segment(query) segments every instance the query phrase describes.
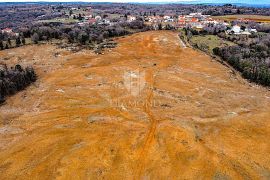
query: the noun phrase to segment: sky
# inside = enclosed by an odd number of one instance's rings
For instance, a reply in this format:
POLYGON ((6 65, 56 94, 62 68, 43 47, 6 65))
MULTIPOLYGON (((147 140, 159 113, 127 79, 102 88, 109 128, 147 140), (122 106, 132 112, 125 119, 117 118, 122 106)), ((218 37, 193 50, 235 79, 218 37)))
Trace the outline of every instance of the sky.
POLYGON ((151 2, 151 3, 156 2, 177 2, 181 3, 181 2, 185 3, 189 2, 190 3, 194 2, 195 3, 237 3, 256 4, 270 4, 270 0, 0 0, 0 2, 31 2, 44 1, 63 2, 73 2, 77 1, 84 2, 123 2, 121 3, 130 2, 138 2, 142 3, 151 2))

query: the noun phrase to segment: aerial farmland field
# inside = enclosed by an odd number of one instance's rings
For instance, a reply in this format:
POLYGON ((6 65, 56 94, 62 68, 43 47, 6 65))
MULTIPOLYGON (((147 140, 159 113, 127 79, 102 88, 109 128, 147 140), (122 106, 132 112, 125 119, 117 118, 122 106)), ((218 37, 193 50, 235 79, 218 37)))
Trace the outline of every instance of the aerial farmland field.
POLYGON ((254 15, 226 15, 224 16, 212 16, 213 19, 220 19, 228 21, 233 21, 239 19, 251 20, 252 21, 266 23, 270 23, 270 16, 254 15))
POLYGON ((150 31, 116 39, 118 46, 114 49, 105 51, 103 55, 98 55, 89 50, 72 53, 49 44, 25 46, 0 52, 1 57, 9 59, 8 63, 34 64, 39 78, 35 84, 7 99, 6 103, 0 107, 0 121, 2 125, 0 129, 0 179, 81 179, 199 179, 259 179, 269 177, 270 161, 269 153, 270 123, 270 92, 265 88, 249 83, 240 76, 208 56, 191 48, 183 48, 176 32, 166 31, 150 31), (127 83, 130 74, 134 77, 140 73, 144 75, 138 91, 132 91, 127 83))

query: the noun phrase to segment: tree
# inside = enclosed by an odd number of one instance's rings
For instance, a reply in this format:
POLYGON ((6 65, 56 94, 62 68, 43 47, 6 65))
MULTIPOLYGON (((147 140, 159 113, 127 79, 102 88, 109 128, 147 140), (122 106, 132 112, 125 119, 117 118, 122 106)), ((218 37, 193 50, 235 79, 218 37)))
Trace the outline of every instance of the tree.
POLYGON ((17 38, 16 39, 16 45, 18 48, 21 44, 21 41, 19 37, 17 38))
POLYGON ((158 30, 162 30, 162 24, 158 24, 158 30))
POLYGON ((73 12, 71 9, 69 12, 69 16, 72 16, 73 12))
POLYGON ((0 49, 3 50, 4 48, 3 42, 1 40, 0 42, 0 49))
POLYGON ((9 37, 8 40, 7 39, 9 46, 11 46, 11 39, 9 37))
POLYGON ((81 14, 79 14, 78 19, 79 20, 81 21, 83 18, 81 14))
POLYGON ((26 41, 24 37, 22 39, 22 44, 25 45, 26 43, 26 41))
POLYGON ((37 44, 39 40, 39 35, 36 33, 34 33, 31 38, 34 43, 37 44))
POLYGON ((82 44, 84 45, 89 38, 89 36, 84 32, 83 32, 79 34, 78 37, 78 41, 82 44))

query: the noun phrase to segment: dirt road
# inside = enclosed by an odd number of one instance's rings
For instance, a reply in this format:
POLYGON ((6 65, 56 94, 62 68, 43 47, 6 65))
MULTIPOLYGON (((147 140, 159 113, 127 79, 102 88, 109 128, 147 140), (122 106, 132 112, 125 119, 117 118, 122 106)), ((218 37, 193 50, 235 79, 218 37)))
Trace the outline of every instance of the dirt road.
POLYGON ((0 57, 10 64, 19 62, 24 65, 33 64, 40 78, 36 84, 8 99, 5 105, 0 107, 0 179, 237 179, 270 179, 270 94, 268 90, 248 83, 240 77, 233 74, 231 70, 215 61, 206 55, 189 48, 183 48, 176 34, 168 31, 157 31, 137 34, 117 39, 118 48, 106 51, 104 55, 96 55, 89 51, 71 53, 50 45, 28 46, 0 52, 0 57))

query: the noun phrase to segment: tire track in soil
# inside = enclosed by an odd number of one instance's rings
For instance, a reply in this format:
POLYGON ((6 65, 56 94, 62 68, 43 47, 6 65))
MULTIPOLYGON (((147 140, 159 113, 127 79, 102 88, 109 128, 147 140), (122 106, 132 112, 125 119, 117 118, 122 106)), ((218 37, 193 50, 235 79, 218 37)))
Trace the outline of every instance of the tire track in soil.
POLYGON ((147 103, 145 103, 144 107, 144 111, 147 115, 150 123, 148 132, 145 138, 145 141, 142 148, 140 152, 139 151, 138 160, 139 164, 138 171, 136 174, 135 179, 141 179, 143 174, 142 174, 145 167, 147 155, 152 144, 153 144, 155 132, 156 132, 157 124, 157 120, 154 116, 151 110, 151 104, 153 101, 153 93, 154 81, 152 69, 147 72, 148 77, 147 79, 147 83, 150 85, 149 90, 147 97, 147 103))

